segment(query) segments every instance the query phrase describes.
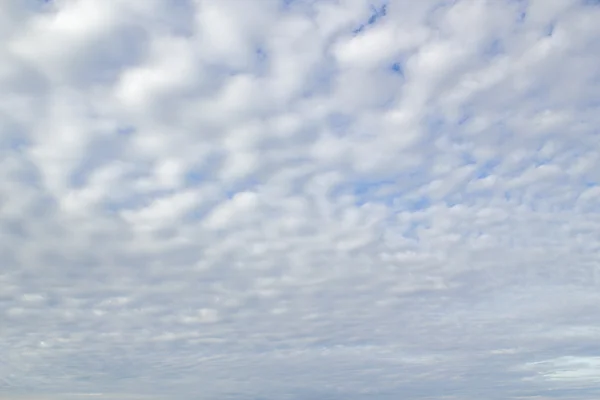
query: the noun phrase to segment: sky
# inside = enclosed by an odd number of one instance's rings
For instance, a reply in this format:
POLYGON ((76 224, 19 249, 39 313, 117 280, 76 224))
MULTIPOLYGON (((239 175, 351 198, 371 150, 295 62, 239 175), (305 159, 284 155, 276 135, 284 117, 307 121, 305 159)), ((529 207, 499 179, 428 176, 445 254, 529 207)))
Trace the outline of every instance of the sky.
POLYGON ((101 0, 0 0, 0 400, 208 399, 239 400, 504 400, 599 399, 600 389, 600 3, 588 0, 101 0))

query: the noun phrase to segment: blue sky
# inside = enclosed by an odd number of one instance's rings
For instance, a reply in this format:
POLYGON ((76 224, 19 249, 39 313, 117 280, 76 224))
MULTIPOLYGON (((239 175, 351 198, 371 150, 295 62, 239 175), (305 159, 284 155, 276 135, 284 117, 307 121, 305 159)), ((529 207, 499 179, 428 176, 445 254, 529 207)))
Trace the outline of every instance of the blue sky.
POLYGON ((169 0, 7 0, 0 12, 0 399, 56 400, 65 399, 453 399, 597 400, 600 381, 600 244, 600 8, 595 2, 568 0, 492 1, 415 1, 319 0, 313 1, 169 0))

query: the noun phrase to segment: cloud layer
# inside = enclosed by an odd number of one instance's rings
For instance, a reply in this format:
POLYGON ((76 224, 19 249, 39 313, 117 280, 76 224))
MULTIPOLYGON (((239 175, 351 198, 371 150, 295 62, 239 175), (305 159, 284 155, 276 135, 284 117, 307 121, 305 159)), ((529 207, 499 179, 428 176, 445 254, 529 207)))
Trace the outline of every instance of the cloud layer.
POLYGON ((600 23, 600 7, 592 1, 558 0, 500 1, 321 0, 315 1, 7 0, 0 9, 0 373, 0 394, 33 399, 127 398, 320 399, 596 399, 600 382, 600 290, 600 23))

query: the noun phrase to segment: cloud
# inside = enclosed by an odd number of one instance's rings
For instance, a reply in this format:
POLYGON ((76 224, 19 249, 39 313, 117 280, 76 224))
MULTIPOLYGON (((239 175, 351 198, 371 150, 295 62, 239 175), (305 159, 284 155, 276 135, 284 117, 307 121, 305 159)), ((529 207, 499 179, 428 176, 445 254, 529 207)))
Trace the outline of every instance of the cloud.
POLYGON ((600 146, 598 8, 593 2, 377 1, 170 1, 10 0, 0 9, 0 298, 0 393, 11 398, 117 398, 399 398, 508 399, 536 398, 597 399, 600 212, 600 146))

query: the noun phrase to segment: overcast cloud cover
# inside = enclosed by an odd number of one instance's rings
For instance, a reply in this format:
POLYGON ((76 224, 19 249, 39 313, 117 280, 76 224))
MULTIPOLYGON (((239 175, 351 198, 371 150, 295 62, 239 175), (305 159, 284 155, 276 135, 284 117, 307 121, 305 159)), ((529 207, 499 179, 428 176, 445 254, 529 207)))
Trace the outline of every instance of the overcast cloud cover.
POLYGON ((452 399, 456 400, 553 399, 599 399, 600 390, 600 4, 589 0, 392 0, 0 0, 0 399, 98 399, 452 399))

